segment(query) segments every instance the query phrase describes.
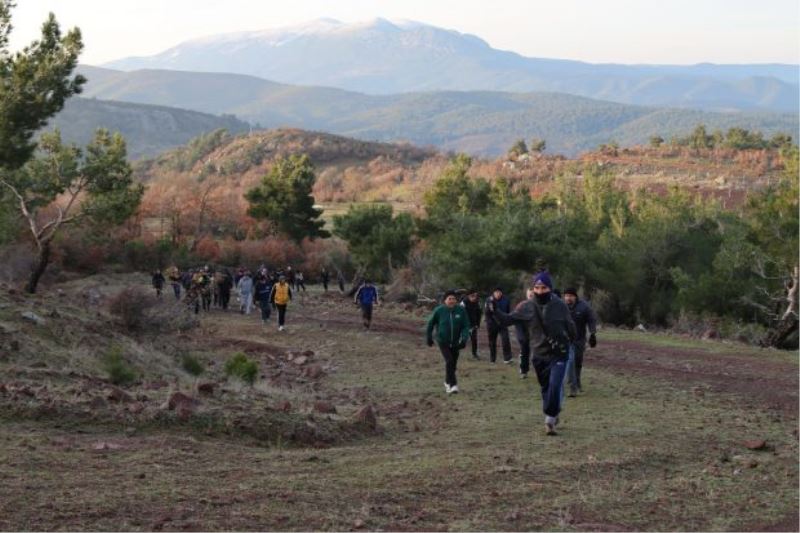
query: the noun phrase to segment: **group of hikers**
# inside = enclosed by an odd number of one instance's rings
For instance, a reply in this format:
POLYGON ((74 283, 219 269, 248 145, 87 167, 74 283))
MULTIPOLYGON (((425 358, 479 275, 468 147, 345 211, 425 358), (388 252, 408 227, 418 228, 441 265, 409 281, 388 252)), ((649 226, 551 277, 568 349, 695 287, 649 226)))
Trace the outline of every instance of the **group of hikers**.
POLYGON ((497 340, 500 336, 504 363, 511 364, 513 360, 508 328, 514 326, 520 349, 519 364, 520 377, 525 380, 532 366, 540 385, 545 421, 545 430, 548 435, 555 435, 564 401, 565 383, 569 386, 569 396, 574 397, 582 392, 581 374, 586 343, 592 348, 596 346, 596 316, 590 305, 579 297, 576 288, 567 288, 562 295, 554 289, 550 273, 542 271, 533 276, 524 300, 511 311, 510 302, 501 288, 497 286, 481 307, 477 291, 471 289, 459 303, 458 293, 453 290, 445 292, 443 303, 435 308, 427 322, 426 333, 428 346, 438 345, 445 363, 445 393, 450 394, 458 393, 456 370, 460 351, 471 341, 472 358, 478 360, 478 333, 482 318, 485 319, 489 348, 489 363, 497 363, 497 340))
MULTIPOLYGON (((259 307, 263 324, 267 324, 274 310, 278 313, 278 331, 285 331, 286 312, 294 293, 307 292, 304 273, 289 266, 282 270, 272 270, 263 264, 254 272, 244 267, 239 267, 234 274, 227 268, 215 270, 208 266, 182 271, 176 266, 168 268, 165 276, 160 269, 153 272, 151 281, 157 298, 161 298, 167 282, 171 285, 175 299, 180 301, 182 292, 186 293, 183 300, 195 314, 215 308, 225 311, 229 309, 232 292, 236 294, 240 314, 250 315, 254 306, 259 307)), ((349 296, 354 296, 354 303, 361 308, 364 327, 370 329, 373 306, 379 303, 377 288, 368 280, 362 278, 352 289, 349 296)), ((324 289, 327 293, 331 278, 330 271, 324 266, 319 277, 324 289)), ((346 280, 341 270, 337 270, 336 282, 341 293, 345 293, 346 280)))
MULTIPOLYGON (((443 303, 435 308, 427 321, 426 338, 428 346, 437 344, 445 363, 445 391, 447 395, 459 393, 456 371, 460 352, 470 343, 472 357, 479 361, 478 342, 481 323, 485 322, 490 364, 498 363, 498 337, 504 364, 513 364, 513 359, 509 328, 513 326, 519 346, 519 374, 525 380, 533 367, 540 387, 547 435, 555 435, 565 395, 565 384, 569 387, 569 398, 582 393, 581 373, 586 345, 596 347, 596 316, 590 305, 579 297, 576 288, 567 288, 561 293, 554 288, 550 274, 545 269, 533 276, 524 300, 511 309, 511 303, 501 287, 496 287, 482 304, 477 290, 460 291, 450 290, 444 294, 443 303)), ((168 269, 166 279, 160 270, 153 273, 152 283, 160 299, 167 279, 172 286, 175 298, 180 300, 182 290, 186 290, 185 303, 197 313, 210 310, 213 306, 227 311, 232 292, 236 291, 240 313, 249 315, 254 304, 260 308, 262 323, 267 324, 274 309, 278 313, 278 331, 285 331, 286 312, 294 293, 306 291, 304 274, 289 267, 282 270, 271 270, 262 265, 254 274, 242 266, 233 275, 228 268, 214 271, 207 266, 182 272, 176 267, 168 269)), ((374 305, 380 305, 378 289, 369 279, 360 278, 348 294, 360 309, 364 328, 371 328, 374 305)), ((331 279, 329 271, 323 267, 319 278, 326 293, 331 279)), ((344 275, 339 270, 336 279, 341 293, 345 293, 344 275)))

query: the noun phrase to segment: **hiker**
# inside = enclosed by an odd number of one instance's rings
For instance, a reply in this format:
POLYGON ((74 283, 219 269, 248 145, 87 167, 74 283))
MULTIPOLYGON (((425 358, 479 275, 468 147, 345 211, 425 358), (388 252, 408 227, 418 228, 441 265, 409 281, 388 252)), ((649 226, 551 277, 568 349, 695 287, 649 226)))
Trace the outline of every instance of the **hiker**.
POLYGON ((272 304, 274 304, 278 312, 278 331, 285 331, 285 319, 287 307, 292 298, 292 290, 287 281, 285 275, 280 275, 278 282, 272 288, 269 299, 272 304))
POLYGON ((163 288, 166 281, 160 269, 157 269, 152 276, 152 284, 156 291, 156 296, 160 299, 162 295, 163 288))
POLYGON ((293 270, 291 266, 287 266, 286 273, 286 278, 289 285, 293 290, 296 290, 296 274, 294 270, 293 270))
POLYGON ((189 269, 189 270, 181 274, 181 283, 184 289, 187 291, 190 289, 194 275, 194 269, 189 269))
POLYGON ((219 303, 222 309, 223 310, 227 310, 230 302, 231 291, 233 288, 233 278, 229 270, 225 269, 221 276, 221 277, 217 284, 217 288, 219 295, 219 303))
POLYGON ((547 270, 534 275, 532 286, 534 297, 516 308, 513 313, 506 313, 493 304, 494 317, 502 326, 520 322, 527 326, 533 358, 532 362, 541 390, 545 420, 545 430, 547 435, 555 435, 562 404, 562 390, 569 353, 569 346, 576 336, 576 328, 566 304, 552 293, 552 281, 547 270))
POLYGON ((170 281, 176 300, 180 300, 182 284, 181 286, 181 275, 179 270, 176 265, 169 269, 168 273, 168 277, 170 281))
POLYGON ((341 271, 340 269, 338 272, 337 270, 337 280, 340 292, 340 293, 344 293, 345 291, 345 280, 344 276, 341 271))
MULTIPOLYGON (((517 341, 520 347, 520 358, 519 371, 521 379, 527 379, 530 368, 530 340, 528 334, 528 329, 523 323, 517 322, 514 324, 517 341)), ((518 303, 515 309, 515 311, 521 307, 527 300, 531 300, 534 296, 533 290, 529 287, 526 292, 526 300, 518 303)))
POLYGON ((470 333, 472 357, 476 360, 480 359, 478 352, 478 334, 481 320, 483 313, 479 300, 478 292, 475 290, 470 290, 465 298, 461 300, 461 305, 465 310, 470 323, 470 333))
POLYGON ((484 308, 489 345, 491 364, 495 364, 497 356, 497 337, 500 336, 502 344, 503 356, 505 364, 511 364, 512 360, 512 355, 509 337, 508 328, 500 325, 497 321, 492 320, 494 309, 497 309, 507 314, 510 312, 510 303, 503 293, 502 288, 496 287, 493 292, 487 299, 484 308))
POLYGON ((240 313, 249 315, 251 310, 252 302, 253 281, 250 275, 249 270, 245 270, 242 275, 237 284, 237 291, 239 292, 240 304, 240 313))
POLYGON ((296 273, 295 281, 295 285, 296 289, 295 290, 299 292, 300 288, 304 292, 306 292, 306 290, 304 282, 304 276, 301 270, 296 273))
POLYGON ((328 291, 328 286, 330 279, 330 274, 327 269, 323 267, 323 268, 321 272, 321 279, 325 293, 326 292, 328 291))
POLYGON ((210 311, 212 299, 213 285, 213 278, 209 267, 205 266, 201 271, 201 298, 202 306, 204 311, 210 311))
POLYGON ((254 289, 255 298, 261 311, 262 324, 266 324, 270 317, 272 305, 270 301, 270 297, 272 289, 272 284, 267 275, 262 273, 256 282, 254 289))
POLYGON ((361 308, 364 328, 369 329, 371 325, 373 305, 379 305, 378 292, 376 287, 366 278, 363 283, 358 289, 354 297, 354 303, 361 308))
POLYGON ((591 348, 596 347, 596 327, 597 319, 594 311, 586 301, 579 298, 575 288, 570 287, 564 290, 564 301, 568 307, 577 331, 576 337, 571 344, 571 351, 566 376, 570 388, 569 397, 576 397, 578 393, 582 392, 581 377, 583 359, 587 340, 586 335, 587 327, 589 332, 588 343, 591 348))
POLYGON ((199 314, 200 309, 202 304, 204 311, 205 309, 205 305, 203 300, 204 282, 204 273, 199 269, 195 271, 192 270, 193 274, 192 275, 190 287, 187 291, 186 300, 190 307, 193 307, 195 314, 199 314))
POLYGON ((443 304, 438 305, 433 311, 427 322, 426 333, 428 347, 433 346, 434 342, 433 330, 436 329, 436 340, 445 362, 445 391, 447 395, 459 392, 456 375, 457 362, 460 349, 464 348, 470 335, 470 323, 465 309, 459 305, 455 291, 449 290, 444 295, 443 304))

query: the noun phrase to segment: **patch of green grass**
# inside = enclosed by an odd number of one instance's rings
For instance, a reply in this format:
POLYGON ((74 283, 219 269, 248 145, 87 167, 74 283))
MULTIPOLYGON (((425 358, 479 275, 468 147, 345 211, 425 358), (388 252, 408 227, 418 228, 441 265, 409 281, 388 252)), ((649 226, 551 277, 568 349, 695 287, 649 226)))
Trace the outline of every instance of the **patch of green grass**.
POLYGON ((250 359, 243 353, 240 352, 233 355, 225 364, 225 371, 226 375, 238 378, 250 385, 254 383, 258 373, 258 367, 256 362, 250 359))
POLYGON ((103 358, 103 367, 108 376, 109 380, 116 385, 126 385, 131 383, 137 379, 137 371, 124 359, 121 346, 113 345, 106 353, 103 358))
POLYGON ((197 376, 202 375, 205 369, 201 362, 194 356, 190 354, 183 354, 181 358, 181 365, 184 370, 188 373, 193 376, 197 376))

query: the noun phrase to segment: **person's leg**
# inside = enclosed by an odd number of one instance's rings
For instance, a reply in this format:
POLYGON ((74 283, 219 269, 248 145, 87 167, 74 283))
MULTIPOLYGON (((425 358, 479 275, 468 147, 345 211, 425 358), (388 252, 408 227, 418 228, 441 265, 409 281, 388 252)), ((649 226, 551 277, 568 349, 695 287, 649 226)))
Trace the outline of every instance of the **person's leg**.
POLYGON ((285 303, 284 305, 278 305, 276 306, 278 311, 278 321, 279 327, 283 327, 285 323, 286 307, 285 303))
POLYGON ((530 369, 530 343, 526 337, 520 346, 520 373, 525 376, 529 373, 530 369))
POLYGON ((495 328, 487 328, 488 340, 490 355, 490 360, 493 364, 496 360, 497 352, 497 338, 499 330, 495 328))
POLYGON ((582 364, 585 351, 585 344, 580 343, 575 345, 574 360, 575 382, 577 391, 582 392, 581 378, 582 364))
POLYGON ((475 328, 470 330, 471 346, 472 356, 476 359, 478 359, 478 330, 479 329, 475 328))
POLYGON ((568 359, 564 377, 565 382, 562 386, 562 403, 563 401, 563 395, 566 391, 566 385, 569 385, 569 397, 575 397, 577 387, 576 382, 574 362, 575 346, 574 344, 570 343, 568 355, 568 359))
POLYGON ((457 356, 457 351, 446 345, 440 344, 439 347, 445 362, 445 383, 451 387, 456 384, 455 371, 456 364, 455 359, 457 356))
POLYGON ((245 295, 245 314, 249 315, 251 312, 253 299, 252 301, 252 294, 249 293, 245 295))
POLYGON ((261 309, 261 314, 262 322, 266 323, 266 322, 269 318, 269 304, 263 301, 259 301, 259 305, 261 309))
POLYGON ((568 357, 550 359, 548 366, 549 370, 549 380, 546 391, 543 395, 543 410, 546 416, 550 417, 554 423, 561 410, 562 403, 564 378, 568 361, 568 357))
POLYGON ((502 343, 503 357, 506 362, 512 360, 512 354, 509 333, 507 327, 501 327, 500 334, 502 343))

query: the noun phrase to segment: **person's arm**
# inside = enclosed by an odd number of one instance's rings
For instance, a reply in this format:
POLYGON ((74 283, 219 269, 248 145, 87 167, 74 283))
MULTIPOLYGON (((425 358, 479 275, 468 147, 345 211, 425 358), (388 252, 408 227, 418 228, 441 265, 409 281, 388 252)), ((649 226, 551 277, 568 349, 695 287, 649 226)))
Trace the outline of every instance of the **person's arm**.
POLYGON ((277 286, 278 285, 273 285, 270 291, 269 298, 269 302, 273 304, 274 306, 275 294, 275 290, 277 286))
POLYGON ((287 290, 288 290, 288 295, 289 301, 292 301, 292 294, 293 296, 292 290, 290 285, 287 290))
POLYGON ((354 304, 358 305, 359 301, 359 296, 363 288, 364 287, 359 287, 354 296, 354 304))
POLYGON ((563 304, 564 310, 565 315, 567 320, 568 336, 569 336, 570 342, 574 342, 577 337, 577 329, 576 325, 568 308, 566 304, 563 304))
POLYGON ((530 321, 533 319, 534 315, 533 303, 523 302, 523 304, 519 306, 513 311, 509 313, 504 312, 495 305, 492 314, 496 323, 503 327, 507 327, 516 323, 525 323, 530 321))
POLYGON ((468 317, 466 311, 461 318, 461 325, 460 346, 462 347, 466 345, 470 338, 470 333, 471 325, 468 317))
POLYGON ((477 323, 475 326, 476 328, 480 326, 483 314, 483 310, 481 306, 479 305, 478 304, 477 319, 477 323))
POLYGON ((380 302, 378 290, 377 286, 375 286, 374 289, 374 295, 373 300, 376 305, 380 305, 380 302))
POLYGON ((438 320, 438 306, 433 312, 429 318, 426 325, 426 341, 428 346, 433 346, 433 332, 434 328, 437 324, 438 320))

